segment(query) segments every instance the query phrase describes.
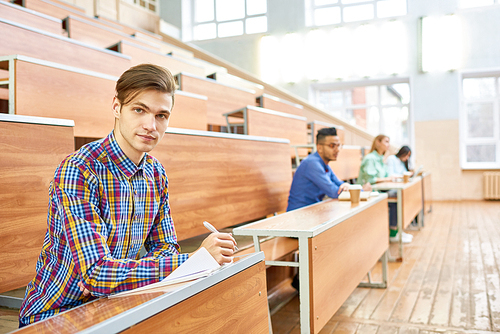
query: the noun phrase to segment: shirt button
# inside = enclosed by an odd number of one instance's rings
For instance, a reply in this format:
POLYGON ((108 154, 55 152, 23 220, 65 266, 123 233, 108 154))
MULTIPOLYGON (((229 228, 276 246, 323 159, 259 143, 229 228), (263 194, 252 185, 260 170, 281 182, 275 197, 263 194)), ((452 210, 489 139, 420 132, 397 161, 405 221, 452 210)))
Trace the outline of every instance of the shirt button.
POLYGON ((137 195, 137 190, 134 190, 134 194, 137 195))

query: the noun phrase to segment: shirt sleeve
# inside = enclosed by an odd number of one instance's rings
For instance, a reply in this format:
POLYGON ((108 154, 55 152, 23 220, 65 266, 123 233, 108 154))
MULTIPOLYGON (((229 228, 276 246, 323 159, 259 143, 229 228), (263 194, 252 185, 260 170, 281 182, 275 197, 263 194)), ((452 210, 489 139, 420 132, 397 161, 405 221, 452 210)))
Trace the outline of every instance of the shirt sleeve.
POLYGON ((307 174, 310 181, 315 185, 330 198, 338 198, 338 191, 339 187, 343 182, 338 179, 332 171, 331 176, 330 177, 330 173, 326 172, 321 165, 317 164, 310 164, 309 166, 310 170, 307 174))
MULTIPOLYGON (((80 276, 86 288, 95 296, 103 296, 116 292, 128 290, 159 281, 169 271, 161 272, 162 268, 174 268, 182 261, 182 257, 175 252, 169 256, 159 257, 160 253, 138 260, 113 258, 107 244, 109 231, 101 217, 99 201, 99 183, 95 175, 83 167, 68 162, 62 165, 54 180, 51 197, 58 217, 62 225, 64 237, 71 251, 76 273, 80 276)), ((119 242, 114 239, 108 242, 119 242)))
POLYGON ((169 203, 168 182, 166 175, 162 174, 162 181, 163 187, 159 213, 148 236, 144 245, 148 252, 144 257, 164 258, 166 261, 160 261, 160 279, 163 279, 181 264, 187 260, 189 254, 181 254, 175 258, 170 255, 175 254, 179 254, 180 250, 180 246, 178 244, 173 221, 171 215, 169 203))

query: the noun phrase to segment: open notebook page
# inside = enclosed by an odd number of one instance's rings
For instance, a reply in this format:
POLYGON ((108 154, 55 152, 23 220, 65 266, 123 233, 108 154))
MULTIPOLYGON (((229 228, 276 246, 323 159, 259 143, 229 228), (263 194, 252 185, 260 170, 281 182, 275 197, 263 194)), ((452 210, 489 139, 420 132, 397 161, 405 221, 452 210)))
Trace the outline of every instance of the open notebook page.
POLYGON ((180 266, 164 279, 162 281, 144 286, 139 288, 108 296, 110 298, 124 296, 151 289, 193 280, 198 278, 207 276, 214 271, 220 268, 219 264, 205 248, 200 248, 197 252, 190 257, 180 266))

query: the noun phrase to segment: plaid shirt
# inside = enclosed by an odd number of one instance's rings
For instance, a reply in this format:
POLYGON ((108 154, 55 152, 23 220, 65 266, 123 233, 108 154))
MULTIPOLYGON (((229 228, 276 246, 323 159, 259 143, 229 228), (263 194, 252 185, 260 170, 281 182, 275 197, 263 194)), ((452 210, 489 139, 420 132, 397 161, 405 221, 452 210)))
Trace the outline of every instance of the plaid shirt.
POLYGON ((56 170, 49 189, 48 226, 40 256, 36 265, 36 277, 28 284, 20 315, 20 321, 25 324, 32 323, 87 302, 91 297, 84 297, 77 284, 81 281, 94 297, 103 296, 157 282, 165 277, 187 259, 188 254, 180 254, 168 201, 168 182, 164 167, 153 157, 146 153, 138 167, 121 150, 112 133, 102 140, 90 143, 63 160, 56 170), (138 257, 143 244, 148 252, 142 259, 138 257))

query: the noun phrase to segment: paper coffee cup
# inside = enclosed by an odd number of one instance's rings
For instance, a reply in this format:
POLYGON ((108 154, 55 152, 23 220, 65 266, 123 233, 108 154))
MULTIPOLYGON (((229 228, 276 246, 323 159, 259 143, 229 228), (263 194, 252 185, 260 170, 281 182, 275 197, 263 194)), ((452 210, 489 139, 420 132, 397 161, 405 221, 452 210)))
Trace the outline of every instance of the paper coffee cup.
POLYGON ((411 172, 407 172, 403 173, 403 180, 405 183, 409 182, 411 175, 412 175, 411 172))
POLYGON ((361 185, 350 185, 349 188, 351 203, 357 204, 360 200, 360 195, 362 187, 361 185))

